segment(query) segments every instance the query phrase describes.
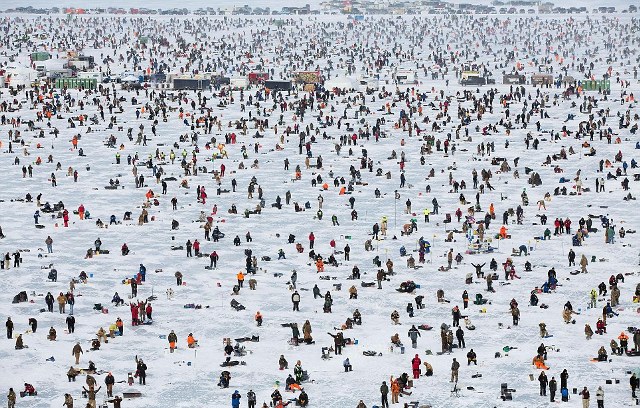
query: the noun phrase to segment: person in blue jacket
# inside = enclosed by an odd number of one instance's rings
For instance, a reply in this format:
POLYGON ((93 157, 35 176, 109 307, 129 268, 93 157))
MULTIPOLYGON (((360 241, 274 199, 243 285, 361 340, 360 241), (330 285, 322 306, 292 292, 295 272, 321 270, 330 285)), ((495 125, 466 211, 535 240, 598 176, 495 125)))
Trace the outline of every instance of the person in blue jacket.
POLYGON ((232 408, 239 408, 240 406, 240 402, 241 396, 238 390, 235 390, 231 397, 232 404, 232 408))
POLYGON ((142 264, 140 264, 139 272, 141 277, 141 281, 143 281, 144 283, 146 276, 146 267, 142 264))

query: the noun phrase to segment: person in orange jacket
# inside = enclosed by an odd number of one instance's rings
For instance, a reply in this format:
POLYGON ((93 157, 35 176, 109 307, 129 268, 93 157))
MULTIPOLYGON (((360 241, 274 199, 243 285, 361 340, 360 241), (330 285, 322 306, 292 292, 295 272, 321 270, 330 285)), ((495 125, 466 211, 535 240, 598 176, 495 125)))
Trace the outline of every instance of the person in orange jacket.
POLYGON ((392 377, 391 380, 391 384, 392 404, 398 403, 399 401, 400 387, 398 381, 392 377))
POLYGON ((191 333, 188 334, 187 340, 188 348, 195 348, 197 345, 198 340, 194 339, 193 334, 191 333))
POLYGON ((506 226, 503 225, 500 229, 500 234, 501 238, 506 239, 507 237, 507 230, 506 226))
POLYGON ((618 338, 620 341, 620 347, 621 353, 627 351, 627 347, 629 338, 630 337, 623 332, 621 332, 621 333, 618 337, 618 338))
POLYGON ((533 363, 537 369, 542 369, 547 370, 550 368, 545 364, 543 356, 537 355, 535 356, 533 360, 533 363))
POLYGON ((257 323, 258 327, 260 327, 262 325, 263 317, 259 310, 257 311, 255 315, 255 320, 257 323))
POLYGON ((243 284, 245 277, 242 271, 239 271, 237 275, 237 279, 239 287, 243 288, 243 284))
POLYGON ((78 213, 81 220, 85 219, 84 218, 85 212, 85 208, 82 203, 78 209, 78 213))

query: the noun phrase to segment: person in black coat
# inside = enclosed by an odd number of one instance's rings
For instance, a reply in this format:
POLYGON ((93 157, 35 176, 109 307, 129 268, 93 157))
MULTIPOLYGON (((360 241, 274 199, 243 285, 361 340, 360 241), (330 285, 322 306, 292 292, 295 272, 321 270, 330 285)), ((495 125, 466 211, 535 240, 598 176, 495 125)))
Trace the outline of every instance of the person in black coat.
POLYGON ((10 317, 8 317, 6 322, 7 338, 10 339, 14 336, 12 336, 14 326, 13 322, 12 322, 10 317))
POLYGON ((143 361, 142 359, 138 359, 136 355, 137 370, 137 374, 139 378, 139 384, 144 385, 146 385, 146 374, 147 366, 143 361))

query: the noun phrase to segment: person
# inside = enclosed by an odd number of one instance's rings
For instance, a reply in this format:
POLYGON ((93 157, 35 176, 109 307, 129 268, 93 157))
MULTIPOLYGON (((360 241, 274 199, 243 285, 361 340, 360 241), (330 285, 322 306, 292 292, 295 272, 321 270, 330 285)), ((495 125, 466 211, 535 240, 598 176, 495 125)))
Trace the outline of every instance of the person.
POLYGON ((137 366, 137 368, 136 373, 139 378, 139 381, 140 385, 146 385, 146 376, 147 366, 143 361, 142 359, 138 359, 136 355, 135 359, 137 366))
POLYGON ((476 354, 473 349, 469 349, 471 350, 467 353, 468 365, 469 365, 473 362, 476 366, 477 364, 477 358, 476 354))
POLYGON ((550 398, 550 402, 555 402, 555 395, 557 388, 557 380, 556 382, 555 377, 552 376, 552 378, 549 382, 549 388, 550 398))
POLYGON ((121 408, 121 406, 122 398, 119 396, 115 396, 115 397, 109 400, 106 401, 114 404, 114 408, 121 408))
MULTIPOLYGON (((362 401, 364 400, 360 400, 357 406, 355 407, 358 408, 367 408, 366 404, 362 401)), ((383 408, 385 408, 384 404, 382 407, 383 408)), ((386 406, 387 408, 388 406, 388 402, 386 406)))
POLYGON ((256 400, 257 400, 255 392, 254 393, 252 389, 251 388, 247 394, 248 408, 255 408, 256 404, 256 400))
POLYGON ((105 384, 107 388, 107 397, 113 397, 113 385, 115 384, 115 380, 114 377, 110 371, 107 376, 105 378, 105 384))
POLYGON ((597 353, 598 355, 597 360, 601 362, 603 361, 607 361, 608 357, 606 349, 605 350, 604 346, 601 346, 597 353))
POLYGON ((309 398, 307 394, 304 390, 302 390, 298 398, 297 403, 299 406, 304 407, 308 406, 309 402, 309 398))
POLYGON ((20 350, 25 348, 26 347, 23 342, 22 334, 19 334, 17 338, 16 337, 15 348, 16 350, 20 350))
POLYGON ((177 336, 174 331, 175 330, 171 330, 170 334, 167 337, 167 339, 169 343, 170 349, 170 353, 173 353, 177 346, 176 347, 177 341, 177 336))
POLYGON ((6 323, 7 337, 8 339, 12 339, 13 337, 13 331, 14 325, 10 317, 8 317, 6 323))
POLYGON ((284 370, 288 368, 288 363, 284 356, 285 355, 281 355, 279 359, 279 368, 280 370, 284 370))
POLYGON ((401 390, 397 379, 393 379, 393 376, 391 379, 391 391, 392 399, 391 403, 394 404, 398 403, 399 395, 401 390))
POLYGON ((29 318, 28 323, 29 324, 31 328, 31 332, 34 333, 37 331, 37 327, 38 323, 36 319, 32 317, 33 318, 29 318))
POLYGON ((187 340, 188 348, 194 348, 197 346, 198 340, 194 339, 194 338, 192 333, 189 333, 187 340))
POLYGON ((548 379, 544 371, 542 371, 539 376, 538 379, 540 387, 540 396, 546 396, 546 388, 548 384, 548 379))
POLYGON ((299 311, 300 296, 297 290, 292 294, 291 298, 293 305, 293 311, 299 311))
MULTIPOLYGON (((381 387, 380 385, 381 400, 381 404, 382 408, 389 408, 389 404, 388 399, 389 388, 387 385, 386 381, 383 381, 381 387)), ((363 404, 361 399, 359 405, 363 404)))
POLYGON ((15 408, 16 396, 16 394, 12 387, 11 389, 10 387, 7 397, 8 403, 8 408, 15 408))
POLYGON ((79 342, 77 342, 74 346, 72 350, 72 354, 75 358, 75 363, 76 365, 79 364, 79 359, 81 354, 83 354, 83 351, 81 346, 79 342))
POLYGON ((632 397, 635 398, 636 398, 636 390, 639 386, 640 388, 640 380, 636 375, 636 373, 633 373, 629 380, 630 385, 632 392, 632 397))
POLYGON ((599 408, 604 408, 604 392, 602 388, 602 386, 599 386, 596 392, 596 396, 597 406, 599 408))
POLYGON ((32 385, 28 383, 24 383, 24 394, 30 396, 36 395, 36 391, 33 385, 32 385))
POLYGON ((347 358, 343 361, 343 365, 345 372, 353 371, 352 370, 352 366, 350 362, 349 358, 347 358))
POLYGON ((49 334, 47 335, 47 339, 51 341, 56 341, 57 334, 56 329, 52 328, 54 327, 52 325, 51 328, 49 330, 49 334))
POLYGON ((240 406, 240 402, 241 396, 238 390, 235 390, 231 397, 232 404, 232 408, 239 408, 240 406))
POLYGON ((411 360, 412 365, 413 379, 418 379, 420 375, 420 371, 421 359, 420 359, 418 354, 415 354, 415 357, 411 360))
POLYGON ((79 373, 79 370, 77 370, 72 366, 71 365, 69 369, 67 372, 68 382, 75 382, 76 378, 79 373))
POLYGON ((455 357, 453 360, 451 367, 451 381, 449 382, 453 382, 457 383, 458 381, 458 371, 460 367, 459 361, 458 363, 455 357))
POLYGON ((418 329, 413 324, 412 326, 408 332, 408 336, 411 340, 412 344, 412 348, 417 348, 417 338, 422 336, 421 335, 418 329))
POLYGON ((582 395, 582 404, 583 408, 589 408, 590 396, 590 394, 587 387, 585 386, 581 392, 580 393, 581 397, 582 395))

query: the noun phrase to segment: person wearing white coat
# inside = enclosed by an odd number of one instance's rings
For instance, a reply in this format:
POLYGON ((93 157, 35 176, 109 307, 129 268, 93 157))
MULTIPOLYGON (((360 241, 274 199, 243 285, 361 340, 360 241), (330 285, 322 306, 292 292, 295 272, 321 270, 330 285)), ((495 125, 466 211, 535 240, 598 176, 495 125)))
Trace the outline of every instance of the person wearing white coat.
POLYGON ((601 386, 597 389, 596 395, 597 407, 600 408, 604 408, 604 392, 601 386))

